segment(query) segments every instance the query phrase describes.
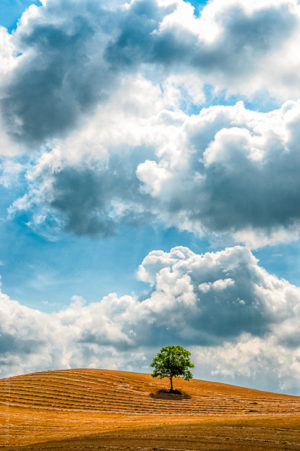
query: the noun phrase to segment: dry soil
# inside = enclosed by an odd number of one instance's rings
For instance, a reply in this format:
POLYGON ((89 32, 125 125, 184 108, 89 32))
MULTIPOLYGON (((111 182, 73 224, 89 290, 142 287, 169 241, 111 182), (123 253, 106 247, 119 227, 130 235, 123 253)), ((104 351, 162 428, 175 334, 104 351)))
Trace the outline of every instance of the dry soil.
POLYGON ((198 380, 184 381, 179 379, 174 382, 183 395, 170 395, 164 392, 168 387, 168 380, 153 379, 151 375, 107 370, 78 369, 35 373, 0 380, 0 448, 8 450, 75 450, 109 449, 114 450, 229 450, 300 450, 300 398, 198 380))

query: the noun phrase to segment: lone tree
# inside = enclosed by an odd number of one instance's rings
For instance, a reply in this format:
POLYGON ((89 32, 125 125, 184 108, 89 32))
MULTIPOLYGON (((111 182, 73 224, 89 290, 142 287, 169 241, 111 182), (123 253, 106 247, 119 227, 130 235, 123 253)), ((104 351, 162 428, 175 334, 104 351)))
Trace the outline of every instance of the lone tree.
POLYGON ((153 360, 150 366, 154 368, 152 375, 152 377, 158 377, 163 378, 168 377, 170 380, 170 392, 173 392, 173 377, 182 377, 186 380, 193 378, 193 376, 189 369, 194 367, 190 360, 191 353, 187 350, 180 346, 167 346, 163 347, 153 360))

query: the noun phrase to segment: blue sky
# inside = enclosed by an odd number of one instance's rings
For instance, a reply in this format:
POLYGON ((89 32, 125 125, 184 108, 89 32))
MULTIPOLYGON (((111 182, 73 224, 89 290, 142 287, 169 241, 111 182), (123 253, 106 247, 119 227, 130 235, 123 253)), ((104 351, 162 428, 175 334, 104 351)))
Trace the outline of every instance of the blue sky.
POLYGON ((40 5, 40 1, 22 0, 3 0, 2 3, 0 15, 0 19, 1 25, 5 27, 10 31, 16 28, 17 23, 23 13, 31 4, 40 5))
POLYGON ((0 13, 0 163, 0 265, 1 283, 0 376, 61 367, 92 366, 148 371, 148 364, 158 347, 178 342, 192 349, 198 377, 299 394, 300 342, 297 324, 300 310, 299 241, 299 123, 300 119, 299 61, 295 49, 300 41, 300 11, 296 0, 248 2, 242 0, 195 2, 156 0, 134 0, 126 9, 122 0, 111 2, 91 0, 50 0, 45 2, 5 1, 0 13))

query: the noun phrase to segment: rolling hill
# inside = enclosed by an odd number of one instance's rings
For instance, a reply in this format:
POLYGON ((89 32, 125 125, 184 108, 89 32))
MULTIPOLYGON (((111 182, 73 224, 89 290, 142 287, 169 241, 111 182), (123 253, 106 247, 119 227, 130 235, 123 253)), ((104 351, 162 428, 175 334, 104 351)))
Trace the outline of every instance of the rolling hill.
POLYGON ((177 379, 174 386, 181 391, 181 395, 167 394, 168 380, 154 379, 148 374, 106 370, 86 369, 73 369, 34 373, 0 380, 0 446, 4 449, 72 449, 76 441, 78 449, 194 449, 300 449, 300 398, 296 397, 259 391, 229 385, 197 380, 185 381, 177 379), (157 444, 172 432, 171 436, 176 437, 178 431, 183 431, 179 435, 189 441, 191 448, 187 448, 185 442, 177 438, 171 448, 166 448, 166 442, 159 448, 157 444), (224 434, 229 428, 233 428, 226 440, 224 434), (194 437, 194 444, 190 443, 190 435, 194 437), (252 438, 250 442, 248 437, 250 429, 252 438), (265 438, 255 438, 257 434, 265 438), (157 437, 154 445, 152 437, 157 437), (133 445, 133 440, 138 440, 137 444, 133 445), (154 446, 146 448, 150 442, 154 446), (120 447, 123 442, 125 448, 120 447), (118 442, 115 447, 114 440, 118 442))

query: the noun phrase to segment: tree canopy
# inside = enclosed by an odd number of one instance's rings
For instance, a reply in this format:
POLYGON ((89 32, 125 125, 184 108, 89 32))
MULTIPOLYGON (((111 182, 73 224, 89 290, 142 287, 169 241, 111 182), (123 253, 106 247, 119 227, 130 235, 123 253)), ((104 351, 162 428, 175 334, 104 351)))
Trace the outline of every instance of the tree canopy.
POLYGON ((189 369, 194 367, 190 360, 191 353, 187 350, 181 346, 168 346, 161 348, 160 352, 154 358, 150 366, 154 368, 152 375, 154 377, 158 377, 163 378, 168 377, 170 380, 170 392, 174 391, 173 390, 173 377, 183 377, 186 381, 194 377, 189 369))

